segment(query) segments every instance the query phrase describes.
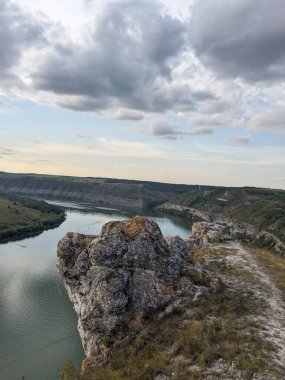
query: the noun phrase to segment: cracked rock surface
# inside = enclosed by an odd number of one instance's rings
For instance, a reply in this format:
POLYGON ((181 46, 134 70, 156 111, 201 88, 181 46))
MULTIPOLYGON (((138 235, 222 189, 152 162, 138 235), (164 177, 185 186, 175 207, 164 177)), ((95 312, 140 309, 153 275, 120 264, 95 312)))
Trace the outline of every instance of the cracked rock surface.
POLYGON ((145 319, 156 315, 181 297, 194 297, 198 290, 190 278, 181 274, 183 260, 191 260, 191 254, 185 242, 179 236, 164 239, 157 224, 149 219, 138 216, 131 220, 106 223, 99 236, 84 235, 76 233, 69 233, 59 242, 57 254, 58 258, 57 265, 78 317, 78 328, 86 355, 92 361, 93 365, 99 365, 105 361, 113 344, 119 339, 127 335, 129 330, 139 329, 145 319))

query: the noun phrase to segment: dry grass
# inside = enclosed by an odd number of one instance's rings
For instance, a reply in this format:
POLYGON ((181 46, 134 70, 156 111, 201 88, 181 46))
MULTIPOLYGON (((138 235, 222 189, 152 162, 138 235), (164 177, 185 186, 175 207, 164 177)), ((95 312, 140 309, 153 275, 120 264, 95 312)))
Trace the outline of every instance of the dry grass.
MULTIPOLYGON (((234 294, 224 290, 202 300, 184 305, 184 312, 174 313, 159 323, 152 323, 146 324, 141 332, 136 336, 130 337, 119 343, 113 350, 109 362, 105 368, 99 368, 78 378, 82 380, 152 380, 159 374, 175 374, 171 377, 177 380, 188 379, 202 379, 203 371, 218 359, 223 359, 229 368, 233 361, 237 368, 241 370, 245 379, 251 379, 253 374, 265 370, 268 346, 258 335, 259 327, 249 316, 258 311, 259 305, 252 294, 234 294), (192 366, 198 366, 199 370, 192 371, 192 366)), ((61 380, 69 380, 62 375, 61 380)), ((71 375, 70 380, 74 379, 71 375)))
POLYGON ((223 264, 219 267, 212 265, 207 265, 205 262, 205 257, 209 255, 217 257, 218 259, 222 259, 229 255, 233 255, 233 248, 227 248, 226 246, 222 246, 219 244, 215 244, 217 245, 212 245, 205 247, 193 249, 193 259, 195 263, 201 264, 211 270, 225 275, 234 277, 238 279, 251 282, 256 280, 252 276, 251 272, 244 267, 223 264))
POLYGON ((265 273, 268 274, 278 288, 282 293, 283 298, 285 302, 285 258, 282 256, 278 256, 278 255, 266 250, 252 247, 248 245, 247 247, 257 260, 262 267, 265 273))
POLYGON ((211 296, 201 302, 196 304, 194 308, 191 322, 185 326, 181 338, 181 351, 190 356, 194 364, 198 364, 203 369, 210 365, 217 359, 223 358, 226 363, 231 364, 233 361, 239 369, 243 371, 245 379, 250 378, 254 372, 262 371, 264 368, 263 358, 268 347, 267 343, 263 342, 258 336, 258 331, 259 327, 256 323, 252 322, 251 315, 258 310, 260 306, 251 293, 246 295, 223 292, 211 296))

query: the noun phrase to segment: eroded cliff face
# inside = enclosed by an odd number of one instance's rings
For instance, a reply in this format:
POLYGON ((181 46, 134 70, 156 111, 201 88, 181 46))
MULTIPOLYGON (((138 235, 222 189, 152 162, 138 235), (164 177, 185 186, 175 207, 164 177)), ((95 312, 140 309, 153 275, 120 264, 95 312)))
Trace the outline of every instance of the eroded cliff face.
POLYGON ((183 261, 191 261, 191 253, 186 243, 178 236, 165 239, 156 223, 144 217, 135 217, 133 220, 107 223, 103 228, 100 236, 88 236, 76 233, 69 233, 58 243, 58 260, 57 265, 78 317, 78 328, 86 355, 94 365, 99 365, 107 359, 110 350, 115 342, 127 335, 130 330, 139 329, 145 319, 156 318, 168 307, 184 298, 195 298, 199 294, 207 291, 207 287, 195 286, 190 276, 183 275, 183 261))
POLYGON ((126 207, 141 208, 151 208, 190 189, 190 186, 182 185, 165 184, 152 182, 134 181, 123 180, 117 179, 82 177, 54 176, 50 175, 24 174, 0 173, 0 192, 17 195, 76 201, 97 204, 113 205, 126 207))

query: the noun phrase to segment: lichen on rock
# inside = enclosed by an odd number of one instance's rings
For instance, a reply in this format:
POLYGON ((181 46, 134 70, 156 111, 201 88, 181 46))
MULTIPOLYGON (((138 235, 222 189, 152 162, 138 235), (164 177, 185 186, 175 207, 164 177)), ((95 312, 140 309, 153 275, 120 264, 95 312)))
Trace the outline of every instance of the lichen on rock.
POLYGON ((191 260, 191 253, 185 242, 179 237, 164 238, 157 224, 150 219, 138 216, 130 220, 106 223, 99 236, 88 236, 76 233, 69 233, 59 242, 57 254, 58 258, 57 265, 78 317, 78 328, 86 355, 88 359, 85 365, 99 365, 105 362, 114 343, 127 335, 130 330, 140 329, 145 320, 157 316, 170 305, 182 297, 194 297, 199 289, 193 282, 190 276, 182 275, 183 260, 191 260))

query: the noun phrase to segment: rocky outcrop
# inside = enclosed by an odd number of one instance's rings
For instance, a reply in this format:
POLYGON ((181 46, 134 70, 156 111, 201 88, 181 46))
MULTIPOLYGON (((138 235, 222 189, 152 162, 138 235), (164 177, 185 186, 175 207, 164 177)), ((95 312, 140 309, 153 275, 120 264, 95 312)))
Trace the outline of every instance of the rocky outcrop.
POLYGON ((136 217, 132 220, 107 223, 103 228, 100 236, 88 236, 76 233, 68 233, 58 244, 58 260, 57 265, 78 317, 78 328, 87 358, 84 362, 84 366, 100 365, 107 359, 113 344, 120 339, 126 336, 130 330, 140 329, 146 319, 157 318, 169 307, 184 297, 197 299, 197 295, 208 290, 205 286, 198 286, 193 283, 191 276, 183 274, 183 262, 191 262, 191 254, 185 242, 178 236, 165 239, 156 223, 144 217, 136 217))
POLYGON ((207 222, 198 222, 193 224, 192 229, 192 233, 190 238, 190 242, 195 246, 201 246, 206 245, 210 243, 219 242, 231 239, 231 229, 228 225, 224 224, 213 223, 207 222))
POLYGON ((264 247, 271 250, 276 253, 281 254, 279 255, 285 256, 285 244, 279 239, 274 235, 266 231, 262 231, 256 235, 254 239, 255 244, 261 247, 264 247))
POLYGON ((238 240, 250 242, 259 247, 268 249, 281 255, 285 255, 285 246, 283 242, 274 235, 265 231, 258 232, 253 228, 245 228, 247 226, 230 223, 229 224, 223 223, 197 222, 192 225, 192 233, 188 241, 188 245, 196 247, 203 246, 213 243, 217 243, 229 240, 238 240))

